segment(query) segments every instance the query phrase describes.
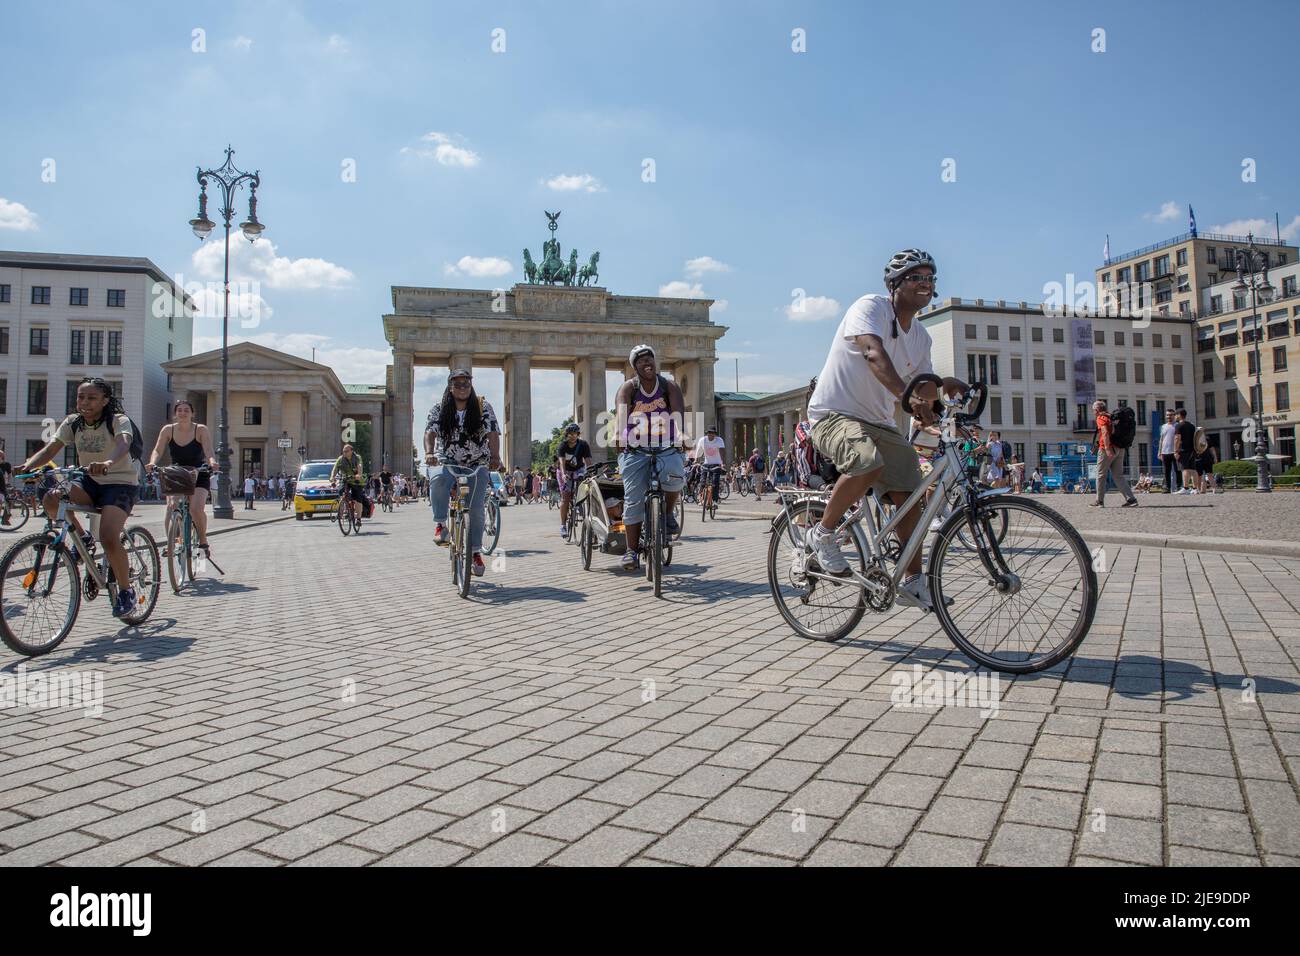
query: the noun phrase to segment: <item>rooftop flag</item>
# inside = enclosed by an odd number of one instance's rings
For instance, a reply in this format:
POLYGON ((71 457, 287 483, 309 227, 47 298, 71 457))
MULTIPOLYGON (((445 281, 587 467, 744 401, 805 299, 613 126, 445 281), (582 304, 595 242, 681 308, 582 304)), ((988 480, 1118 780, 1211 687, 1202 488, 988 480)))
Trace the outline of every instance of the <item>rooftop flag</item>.
POLYGON ((1104 263, 1108 263, 1110 258, 1109 245, 1109 237, 1107 233, 1103 251, 1103 259, 1104 263))
POLYGON ((1193 210, 1189 203, 1189 227, 1190 233, 1193 238, 1197 237, 1197 228, 1193 210))

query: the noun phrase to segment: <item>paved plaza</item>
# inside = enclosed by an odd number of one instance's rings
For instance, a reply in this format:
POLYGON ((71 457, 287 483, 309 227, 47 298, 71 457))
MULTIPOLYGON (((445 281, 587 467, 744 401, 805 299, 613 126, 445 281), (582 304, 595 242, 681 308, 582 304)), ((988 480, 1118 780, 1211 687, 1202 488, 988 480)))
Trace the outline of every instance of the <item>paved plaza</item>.
POLYGON ((86 606, 70 638, 48 657, 24 661, 5 651, 0 680, 69 673, 103 675, 103 714, 76 707, 0 710, 0 863, 11 865, 445 865, 1064 865, 1300 864, 1300 577, 1292 558, 1108 545, 1096 622, 1074 659, 1049 673, 1000 681, 995 713, 973 706, 897 706, 897 676, 970 670, 930 617, 908 609, 866 619, 848 642, 832 646, 795 637, 777 614, 766 585, 767 521, 725 517, 701 527, 693 513, 658 602, 643 577, 619 573, 615 557, 596 554, 590 573, 556 535, 557 513, 534 504, 504 510, 504 553, 464 601, 452 593, 447 553, 433 549, 427 509, 414 505, 376 518, 347 540, 326 520, 246 526, 212 541, 227 578, 177 598, 165 586, 153 618, 139 631, 117 629, 102 598, 86 606))

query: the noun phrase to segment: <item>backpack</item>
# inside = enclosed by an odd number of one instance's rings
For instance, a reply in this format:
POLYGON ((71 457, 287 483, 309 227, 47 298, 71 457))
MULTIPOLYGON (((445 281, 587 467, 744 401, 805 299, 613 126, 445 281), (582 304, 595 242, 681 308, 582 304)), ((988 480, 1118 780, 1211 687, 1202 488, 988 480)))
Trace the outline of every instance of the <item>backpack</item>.
POLYGON ((834 483, 838 476, 838 472, 831 461, 820 454, 813 445, 811 437, 812 429, 811 423, 807 421, 799 421, 795 429, 795 442, 792 450, 793 468, 797 485, 804 488, 820 488, 834 483))
POLYGON ((1127 449, 1131 447, 1136 436, 1137 426, 1135 412, 1131 407, 1125 406, 1116 410, 1111 419, 1111 444, 1117 449, 1127 449))
MULTIPOLYGON (((143 439, 139 428, 130 417, 125 415, 125 412, 119 412, 128 418, 132 432, 132 436, 129 447, 129 455, 132 460, 140 462, 143 456, 143 439)), ((86 424, 79 414, 72 422, 72 431, 75 437, 76 432, 86 424)), ((105 423, 110 436, 115 435, 111 414, 105 418, 105 423)))
POLYGON ((762 455, 756 455, 752 461, 752 467, 755 472, 765 472, 765 461, 762 455))
POLYGON ((1204 427, 1197 427, 1194 434, 1194 448, 1197 455, 1204 455, 1208 449, 1208 440, 1204 427))

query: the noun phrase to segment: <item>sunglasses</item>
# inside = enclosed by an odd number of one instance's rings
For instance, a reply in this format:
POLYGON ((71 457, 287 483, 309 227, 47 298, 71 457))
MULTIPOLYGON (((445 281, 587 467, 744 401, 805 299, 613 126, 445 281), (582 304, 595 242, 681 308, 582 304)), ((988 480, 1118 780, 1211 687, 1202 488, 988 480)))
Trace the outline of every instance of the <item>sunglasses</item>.
POLYGON ((472 384, 470 380, 459 379, 450 383, 450 387, 456 389, 464 388, 469 389, 472 384))
POLYGON ((937 284, 937 275, 924 275, 910 274, 903 277, 903 281, 915 284, 920 284, 924 283, 932 285, 937 284))

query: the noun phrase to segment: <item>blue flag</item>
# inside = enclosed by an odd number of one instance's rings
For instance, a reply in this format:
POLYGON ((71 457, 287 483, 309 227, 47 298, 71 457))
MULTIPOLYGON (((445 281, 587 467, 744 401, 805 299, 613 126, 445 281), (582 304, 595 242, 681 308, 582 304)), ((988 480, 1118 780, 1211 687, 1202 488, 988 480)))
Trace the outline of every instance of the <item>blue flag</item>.
POLYGON ((1197 228, 1193 210, 1189 203, 1189 224, 1190 234, 1194 239, 1197 235, 1197 228))

